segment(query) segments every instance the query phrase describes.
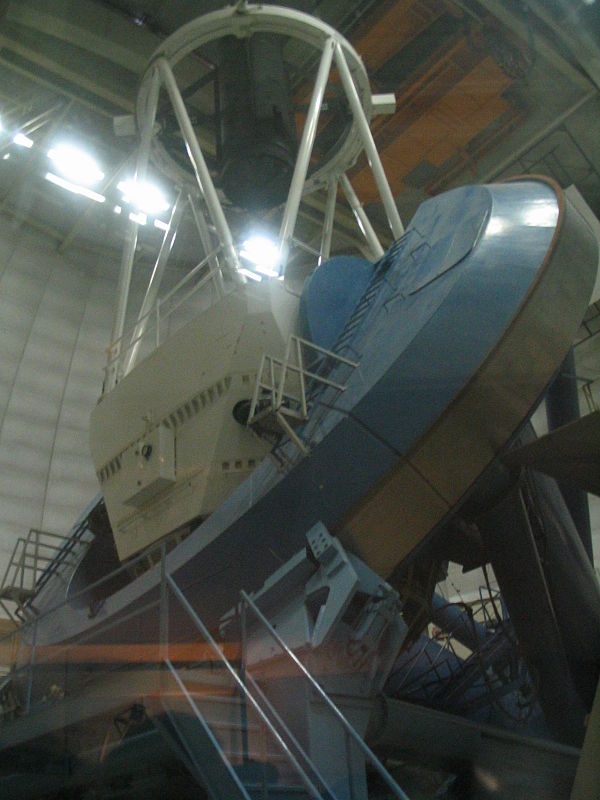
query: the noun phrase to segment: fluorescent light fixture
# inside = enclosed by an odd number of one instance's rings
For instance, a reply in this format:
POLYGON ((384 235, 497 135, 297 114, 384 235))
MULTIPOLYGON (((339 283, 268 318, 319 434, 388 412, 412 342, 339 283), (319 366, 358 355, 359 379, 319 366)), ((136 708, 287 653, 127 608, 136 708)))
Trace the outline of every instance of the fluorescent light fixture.
POLYGON ((257 234, 251 236, 243 242, 239 255, 252 264, 256 271, 268 277, 279 277, 279 270, 277 269, 280 259, 280 254, 279 249, 275 242, 264 235, 257 234))
POLYGON ((33 146, 34 143, 33 140, 21 132, 19 132, 14 135, 12 140, 14 144, 29 149, 33 146))
POLYGON ((5 153, 2 158, 4 160, 8 160, 10 157, 10 153, 5 153))
POLYGON ((155 227, 160 230, 166 232, 169 230, 169 224, 159 219, 155 219, 154 222, 154 227, 155 227))
POLYGON ((129 212, 129 220, 136 223, 140 225, 146 225, 147 221, 147 215, 141 211, 139 212, 129 212))
POLYGON ((169 203, 164 196, 160 189, 155 185, 146 181, 136 182, 132 179, 118 183, 117 188, 122 192, 124 201, 133 206, 139 211, 144 213, 153 215, 166 211, 169 207, 169 203))
POLYGON ((115 205, 113 210, 115 214, 121 214, 122 212, 122 207, 119 205, 115 205))
POLYGON ((104 175, 95 159, 90 155, 81 149, 68 143, 61 143, 49 150, 48 155, 54 165, 55 169, 67 179, 80 185, 91 186, 101 181, 104 175))
POLYGON ((245 268, 239 268, 238 272, 254 281, 261 282, 262 280, 261 276, 250 270, 245 268))
POLYGON ((99 203, 104 203, 106 199, 104 196, 84 186, 80 186, 50 172, 45 174, 45 179, 54 184, 75 194, 80 195, 99 203))

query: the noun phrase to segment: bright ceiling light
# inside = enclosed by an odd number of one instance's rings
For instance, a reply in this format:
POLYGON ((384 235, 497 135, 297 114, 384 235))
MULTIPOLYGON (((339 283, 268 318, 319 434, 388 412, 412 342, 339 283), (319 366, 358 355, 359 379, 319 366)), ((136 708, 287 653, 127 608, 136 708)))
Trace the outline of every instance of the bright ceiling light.
POLYGON ((33 140, 21 132, 19 132, 14 135, 12 140, 14 144, 29 149, 33 146, 34 143, 33 140))
POLYGON ((264 235, 257 234, 251 236, 243 242, 240 252, 240 256, 252 264, 255 271, 269 277, 279 277, 279 272, 278 268, 280 260, 280 254, 279 249, 275 242, 264 235))
POLYGON ((104 196, 84 186, 80 186, 50 172, 45 174, 45 179, 54 184, 68 191, 85 197, 99 203, 104 203, 106 199, 104 196))
POLYGON ((170 227, 168 223, 163 221, 159 219, 155 219, 154 222, 154 227, 164 232, 168 231, 170 227))
POLYGON ((248 269, 244 268, 239 268, 239 273, 256 282, 261 282, 262 280, 261 276, 254 272, 248 269))
POLYGON ((94 185, 103 179, 104 175, 95 159, 89 154, 77 147, 68 143, 61 143, 48 151, 48 156, 52 161, 56 170, 67 179, 75 183, 86 186, 94 185))
POLYGON ((131 211, 129 214, 129 220, 143 226, 147 224, 147 215, 141 211, 136 213, 131 211))
POLYGON ((123 193, 123 201, 133 206, 139 211, 147 214, 154 215, 166 211, 169 207, 169 203, 164 196, 160 189, 155 185, 146 181, 138 182, 130 179, 125 181, 120 182, 117 187, 123 193))

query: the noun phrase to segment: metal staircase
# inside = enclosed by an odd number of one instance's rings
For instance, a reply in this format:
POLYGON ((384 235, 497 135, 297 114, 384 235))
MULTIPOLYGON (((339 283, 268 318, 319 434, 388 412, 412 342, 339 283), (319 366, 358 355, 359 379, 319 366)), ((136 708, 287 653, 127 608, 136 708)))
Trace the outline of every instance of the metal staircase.
POLYGON ((307 456, 309 449, 303 440, 295 433, 294 428, 308 420, 311 394, 316 386, 328 387, 338 392, 344 392, 346 385, 333 380, 328 375, 336 366, 343 365, 351 369, 357 368, 358 363, 294 335, 290 335, 283 359, 267 354, 262 355, 257 375, 247 424, 258 431, 277 431, 287 434, 302 454, 307 456))
POLYGON ((52 577, 64 568, 71 570, 75 564, 75 558, 79 555, 78 551, 84 535, 89 530, 86 519, 67 536, 37 529, 31 529, 26 537, 18 537, 0 585, 0 604, 4 610, 12 619, 23 621, 35 610, 32 604, 35 597, 52 577), (15 610, 11 609, 7 604, 14 604, 15 610))
POLYGON ((280 442, 275 446, 272 453, 282 465, 293 466, 299 458, 309 454, 313 434, 339 394, 345 391, 349 374, 359 366, 361 354, 354 344, 369 314, 375 306, 385 285, 385 278, 389 268, 407 244, 407 234, 396 241, 374 267, 373 277, 331 349, 327 350, 297 336, 291 336, 283 360, 264 354, 260 362, 247 424, 257 430, 269 430, 269 420, 273 423, 270 430, 286 434, 296 447, 296 456, 284 455, 280 442))

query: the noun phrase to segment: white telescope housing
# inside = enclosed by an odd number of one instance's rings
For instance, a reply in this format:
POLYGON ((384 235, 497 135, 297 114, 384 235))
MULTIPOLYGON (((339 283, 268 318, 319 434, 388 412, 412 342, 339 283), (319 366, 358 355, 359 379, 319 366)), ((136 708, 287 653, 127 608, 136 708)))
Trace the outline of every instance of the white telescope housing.
POLYGON ((282 353, 295 331, 298 303, 275 277, 250 286, 241 267, 239 250, 174 73, 177 65, 200 48, 224 37, 246 38, 256 33, 274 34, 300 40, 318 51, 318 67, 278 233, 279 277, 283 277, 291 248, 297 243, 294 235, 301 197, 321 189, 327 190, 320 249, 314 261, 329 258, 338 185, 346 195, 369 254, 375 259, 383 256, 383 248, 346 174, 364 149, 394 238, 402 236, 403 227, 369 127, 372 113, 392 113, 395 103, 393 95, 372 96, 365 67, 352 45, 332 27, 304 13, 285 8, 240 3, 194 20, 167 38, 155 52, 142 79, 135 112, 141 140, 133 180, 144 182, 150 161, 180 189, 136 323, 130 331, 124 329, 139 223, 130 218, 123 253, 102 403, 93 411, 90 437, 92 452, 120 554, 126 557, 189 520, 208 515, 269 450, 231 417, 231 403, 250 396, 264 353, 282 353), (202 316, 162 343, 159 329, 166 298, 159 298, 160 285, 179 225, 188 206, 191 210, 205 257, 168 296, 171 301, 175 289, 187 296, 199 290, 207 295, 202 316), (310 163, 330 73, 334 64, 352 116, 335 149, 319 164, 310 163), (175 161, 159 138, 156 118, 160 91, 167 92, 196 180, 175 161), (244 364, 237 348, 221 342, 214 349, 208 325, 243 311, 246 320, 228 326, 245 340, 244 364), (134 369, 142 341, 153 325, 156 329, 156 351, 134 369), (152 466, 151 458, 140 455, 160 452, 161 465, 152 466), (245 467, 223 473, 223 465, 240 463, 245 467), (234 448, 246 455, 236 459, 234 448))

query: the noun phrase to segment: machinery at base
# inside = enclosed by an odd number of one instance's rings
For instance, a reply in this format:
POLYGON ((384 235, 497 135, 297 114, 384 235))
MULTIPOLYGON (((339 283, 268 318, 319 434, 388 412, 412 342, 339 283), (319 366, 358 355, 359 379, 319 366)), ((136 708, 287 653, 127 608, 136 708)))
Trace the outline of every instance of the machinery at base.
MULTIPOLYGON (((425 202, 404 231, 367 125, 375 100, 359 57, 342 37, 319 21, 287 9, 241 5, 193 22, 162 44, 143 81, 137 108, 142 137, 138 179, 150 159, 160 85, 169 94, 199 186, 185 195, 207 254, 193 272, 200 313, 136 365, 135 361, 157 307, 160 282, 181 210, 176 208, 129 342, 123 330, 136 236, 133 226, 126 244, 104 395, 92 415, 91 446, 104 497, 88 508, 25 604, 13 669, 4 683, 0 791, 5 798, 157 796, 192 796, 199 784, 212 797, 303 797, 352 799, 405 794, 369 744, 393 763, 417 758, 445 773, 436 787, 448 797, 467 781, 473 798, 527 784, 532 797, 566 797, 573 775, 600 664, 600 592, 589 560, 556 486, 501 466, 569 351, 594 283, 598 246, 584 221, 552 181, 530 176, 490 186, 463 187, 425 202), (249 37, 266 32, 296 35, 322 52, 281 225, 279 269, 250 287, 245 281, 234 239, 173 74, 173 66, 203 43, 230 36, 249 37), (320 262, 298 298, 284 281, 300 198, 324 183, 329 187, 320 262), (492 562, 502 594, 493 618, 477 620, 434 599, 434 588, 450 559, 469 569, 492 562), (335 154, 309 174, 309 163, 328 74, 334 58, 354 120, 335 154), (385 253, 344 175, 361 146, 367 151, 395 241, 385 253), (329 258, 338 182, 349 197, 373 259, 329 258), (531 718, 542 741, 485 728, 484 718, 499 708, 518 722, 531 718), (450 652, 425 633, 432 619, 468 652, 450 652), (424 734, 421 751, 398 730, 404 716, 424 734), (509 749, 521 764, 521 781, 503 760, 509 749), (444 733, 442 742, 425 735, 433 719, 444 733), (412 716, 408 699, 431 717, 412 716), (450 711, 471 717, 453 724, 450 711)), ((188 186, 159 141, 153 157, 188 186)))

